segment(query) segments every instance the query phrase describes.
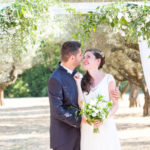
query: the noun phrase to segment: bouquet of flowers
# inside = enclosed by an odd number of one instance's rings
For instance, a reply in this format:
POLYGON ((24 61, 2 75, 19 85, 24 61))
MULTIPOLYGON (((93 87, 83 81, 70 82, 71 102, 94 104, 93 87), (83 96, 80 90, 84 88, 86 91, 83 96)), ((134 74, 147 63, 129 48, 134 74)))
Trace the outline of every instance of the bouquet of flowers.
MULTIPOLYGON (((103 122, 103 120, 107 118, 110 110, 112 107, 112 102, 110 101, 106 101, 103 96, 100 96, 100 94, 97 98, 93 98, 90 102, 91 103, 87 103, 83 101, 82 102, 82 107, 80 113, 80 114, 84 116, 88 124, 92 125, 92 123, 93 123, 97 120, 101 122, 103 122)), ((98 133, 99 131, 99 129, 98 128, 94 128, 93 131, 94 133, 98 133)))

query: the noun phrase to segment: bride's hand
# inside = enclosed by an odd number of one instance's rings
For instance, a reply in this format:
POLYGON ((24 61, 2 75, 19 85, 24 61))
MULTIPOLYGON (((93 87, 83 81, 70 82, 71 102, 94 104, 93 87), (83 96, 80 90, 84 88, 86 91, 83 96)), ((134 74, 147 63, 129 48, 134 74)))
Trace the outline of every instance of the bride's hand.
POLYGON ((86 124, 87 122, 85 118, 83 116, 82 119, 81 124, 86 124))
POLYGON ((97 120, 93 123, 94 127, 95 128, 99 128, 100 126, 101 124, 102 126, 102 122, 101 122, 97 120))
POLYGON ((74 76, 74 78, 76 82, 77 83, 81 83, 82 75, 81 73, 77 72, 74 76))

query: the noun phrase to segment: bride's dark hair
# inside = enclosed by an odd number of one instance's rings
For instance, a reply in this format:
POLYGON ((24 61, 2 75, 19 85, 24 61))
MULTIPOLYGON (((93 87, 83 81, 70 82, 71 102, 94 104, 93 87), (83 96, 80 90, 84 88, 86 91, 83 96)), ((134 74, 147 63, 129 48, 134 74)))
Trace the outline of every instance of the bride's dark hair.
MULTIPOLYGON (((93 81, 91 76, 90 75, 88 71, 84 74, 84 75, 81 82, 81 87, 83 91, 89 93, 90 91, 90 86, 91 86, 93 81)), ((92 52, 96 59, 101 59, 101 61, 98 67, 98 69, 102 68, 105 63, 105 57, 103 52, 97 49, 91 48, 92 49, 88 49, 84 52, 86 53, 87 52, 92 52)))

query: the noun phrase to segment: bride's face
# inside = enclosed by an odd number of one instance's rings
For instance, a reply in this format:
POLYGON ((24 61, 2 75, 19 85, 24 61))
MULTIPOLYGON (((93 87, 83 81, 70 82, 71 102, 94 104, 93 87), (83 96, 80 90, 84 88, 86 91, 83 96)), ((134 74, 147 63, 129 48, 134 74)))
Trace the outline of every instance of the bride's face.
POLYGON ((91 52, 89 51, 90 52, 86 52, 83 58, 83 64, 84 70, 88 70, 86 71, 93 69, 91 70, 95 69, 98 69, 98 67, 100 63, 100 59, 96 59, 95 55, 91 52))

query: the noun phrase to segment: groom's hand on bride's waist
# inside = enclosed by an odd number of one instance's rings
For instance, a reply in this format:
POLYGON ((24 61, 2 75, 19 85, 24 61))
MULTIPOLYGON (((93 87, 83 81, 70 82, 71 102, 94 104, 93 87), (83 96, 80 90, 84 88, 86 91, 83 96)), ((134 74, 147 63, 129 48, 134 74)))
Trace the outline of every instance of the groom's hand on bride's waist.
POLYGON ((114 88, 116 89, 111 92, 113 99, 118 101, 120 97, 120 92, 118 88, 114 88))

